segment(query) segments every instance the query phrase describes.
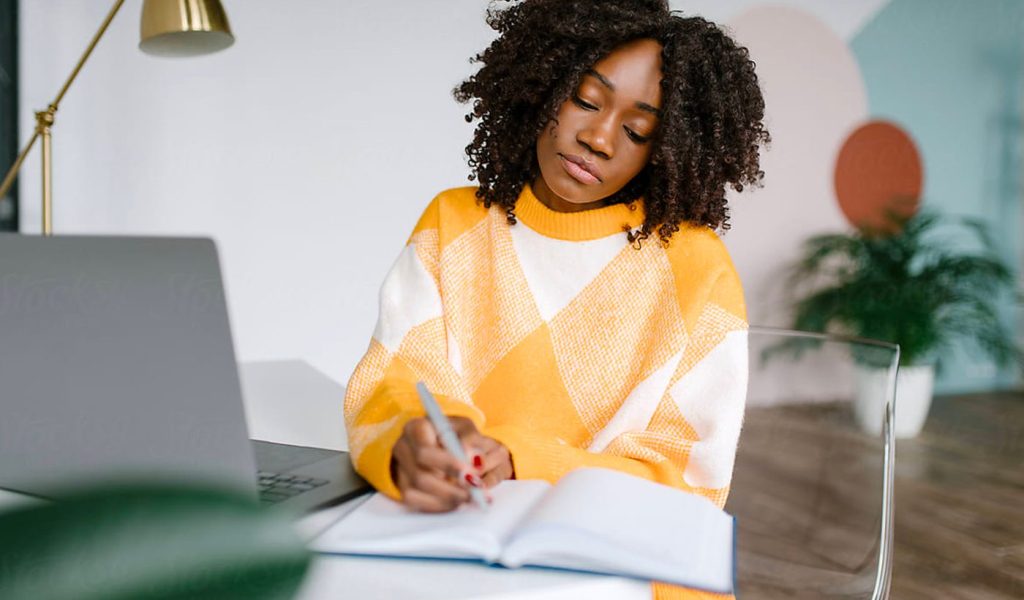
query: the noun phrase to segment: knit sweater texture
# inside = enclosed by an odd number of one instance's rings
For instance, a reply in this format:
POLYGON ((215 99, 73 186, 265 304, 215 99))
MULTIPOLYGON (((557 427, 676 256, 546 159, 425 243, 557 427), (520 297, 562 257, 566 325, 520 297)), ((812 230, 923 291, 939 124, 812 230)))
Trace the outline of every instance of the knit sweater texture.
MULTIPOLYGON (((344 405, 351 457, 358 472, 381 492, 395 499, 401 496, 390 474, 391 450, 408 420, 424 415, 414 385, 420 379, 430 387, 446 415, 470 418, 481 432, 509 448, 516 478, 555 481, 576 467, 593 466, 614 469, 705 496, 722 508, 727 497, 743 415, 747 378, 747 321, 741 284, 724 245, 710 228, 683 224, 666 246, 654 238, 630 245, 624 230, 637 230, 644 220, 643 201, 569 213, 555 212, 543 204, 526 184, 516 202, 514 226, 500 207, 485 208, 475 196, 475 186, 443 190, 429 204, 381 287, 379 320, 367 351, 350 378, 344 405)), ((655 584, 656 598, 727 598, 655 584)))

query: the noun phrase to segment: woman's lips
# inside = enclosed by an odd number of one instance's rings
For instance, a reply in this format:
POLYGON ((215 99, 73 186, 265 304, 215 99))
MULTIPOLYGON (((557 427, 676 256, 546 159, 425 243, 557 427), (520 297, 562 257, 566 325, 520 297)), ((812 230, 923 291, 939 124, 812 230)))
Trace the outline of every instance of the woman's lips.
POLYGON ((566 172, 576 180, 586 185, 591 185, 600 183, 600 179, 593 173, 582 166, 582 159, 574 156, 571 158, 560 154, 559 157, 566 172))

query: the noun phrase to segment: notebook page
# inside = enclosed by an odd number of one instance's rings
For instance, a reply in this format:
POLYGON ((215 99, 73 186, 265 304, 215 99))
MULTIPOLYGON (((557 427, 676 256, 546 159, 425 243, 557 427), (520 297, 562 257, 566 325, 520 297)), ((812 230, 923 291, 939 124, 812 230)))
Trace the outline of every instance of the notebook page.
POLYGON ((484 510, 470 503, 448 513, 423 513, 415 512, 379 493, 332 526, 314 540, 311 546, 314 551, 329 553, 416 557, 478 559, 495 562, 500 554, 501 542, 547 490, 551 487, 546 481, 505 481, 491 490, 494 502, 484 510))
POLYGON ((512 567, 528 564, 602 572, 664 581, 722 593, 732 592, 734 569, 734 520, 705 498, 609 469, 585 468, 568 474, 546 494, 511 537, 502 556, 502 563, 512 567))

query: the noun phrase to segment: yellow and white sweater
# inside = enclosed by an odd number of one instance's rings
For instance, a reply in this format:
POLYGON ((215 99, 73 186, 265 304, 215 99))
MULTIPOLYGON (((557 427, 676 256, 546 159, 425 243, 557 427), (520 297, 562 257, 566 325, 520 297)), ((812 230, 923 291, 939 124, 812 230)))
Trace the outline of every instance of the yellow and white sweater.
MULTIPOLYGON (((637 229, 644 221, 642 202, 571 213, 554 212, 539 201, 527 184, 516 203, 517 224, 510 227, 502 208, 485 209, 475 198, 475 187, 452 188, 437 195, 427 208, 381 287, 379 320, 367 352, 352 374, 344 404, 351 456, 358 472, 380 491, 396 499, 400 495, 390 476, 391 449, 408 419, 424 415, 413 385, 421 379, 432 389, 445 413, 471 418, 482 433, 503 443, 510 451, 517 479, 555 480, 581 465, 612 468, 706 496, 723 507, 729 488, 746 395, 747 367, 746 313, 740 282, 724 245, 710 228, 683 225, 666 247, 650 238, 638 250, 628 243, 623 228, 637 229)), ((658 598, 676 595, 664 588, 658 598)), ((687 594, 689 598, 722 596, 687 594)))

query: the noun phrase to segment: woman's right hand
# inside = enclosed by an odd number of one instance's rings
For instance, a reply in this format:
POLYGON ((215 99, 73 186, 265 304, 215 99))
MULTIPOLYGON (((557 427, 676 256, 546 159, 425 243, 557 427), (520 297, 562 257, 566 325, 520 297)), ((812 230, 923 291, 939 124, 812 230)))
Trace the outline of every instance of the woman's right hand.
POLYGON ((428 512, 448 512, 469 501, 471 481, 482 487, 478 472, 470 466, 460 462, 443 447, 435 429, 427 418, 417 418, 408 421, 393 448, 391 466, 392 477, 401 494, 401 502, 413 510, 428 512))

